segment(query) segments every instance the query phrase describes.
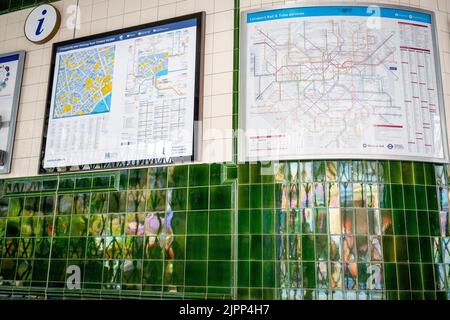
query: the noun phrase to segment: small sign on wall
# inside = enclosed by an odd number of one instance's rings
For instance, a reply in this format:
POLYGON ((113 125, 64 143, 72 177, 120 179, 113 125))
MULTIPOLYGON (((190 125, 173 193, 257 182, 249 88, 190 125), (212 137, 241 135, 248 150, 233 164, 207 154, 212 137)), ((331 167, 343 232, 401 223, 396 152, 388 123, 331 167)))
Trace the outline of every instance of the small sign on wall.
POLYGON ((11 165, 12 155, 19 101, 21 87, 25 53, 24 51, 20 51, 1 55, 0 56, 0 173, 9 173, 11 165))
POLYGON ((57 32, 60 26, 61 22, 61 17, 59 11, 53 6, 49 4, 45 4, 37 7, 31 11, 26 20, 24 30, 26 38, 30 41, 37 44, 42 44, 47 42, 52 39, 57 32))

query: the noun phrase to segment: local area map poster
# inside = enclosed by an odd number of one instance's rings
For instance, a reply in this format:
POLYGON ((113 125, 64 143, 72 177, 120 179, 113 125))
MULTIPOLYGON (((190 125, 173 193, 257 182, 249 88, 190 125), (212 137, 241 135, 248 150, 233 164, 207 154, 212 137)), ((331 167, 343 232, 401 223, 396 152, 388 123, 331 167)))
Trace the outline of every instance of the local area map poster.
POLYGON ((64 43, 56 46, 55 53, 53 80, 43 156, 43 170, 79 166, 83 169, 145 164, 143 161, 160 161, 169 162, 173 159, 190 159, 194 156, 193 141, 197 60, 197 31, 199 15, 187 19, 154 26, 147 26, 131 30, 123 30, 114 34, 64 43))
POLYGON ((25 53, 23 51, 0 55, 0 173, 8 173, 10 172, 15 131, 22 78, 25 53))
POLYGON ((355 6, 323 6, 319 7, 288 8, 265 11, 247 12, 243 14, 241 46, 241 94, 240 123, 241 127, 239 157, 240 161, 303 159, 320 158, 405 159, 436 162, 446 162, 448 152, 442 100, 442 86, 435 42, 434 18, 432 13, 411 11, 398 8, 355 6))

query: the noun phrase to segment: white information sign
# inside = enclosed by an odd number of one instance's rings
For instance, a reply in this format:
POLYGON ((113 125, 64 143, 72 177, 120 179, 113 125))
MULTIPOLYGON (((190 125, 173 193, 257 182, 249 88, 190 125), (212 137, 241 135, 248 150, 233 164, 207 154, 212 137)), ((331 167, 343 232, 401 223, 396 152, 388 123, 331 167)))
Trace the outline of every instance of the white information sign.
POLYGON ((25 54, 26 53, 22 51, 0 55, 0 173, 9 173, 11 166, 13 148, 19 102, 21 88, 25 54))
POLYGON ((434 15, 429 12, 408 10, 404 8, 367 6, 322 6, 314 7, 290 8, 245 12, 242 18, 241 51, 241 86, 239 156, 239 161, 256 161, 323 158, 402 159, 436 162, 446 162, 448 158, 446 130, 438 54, 435 37, 434 15))
POLYGON ((192 18, 165 24, 121 32, 111 35, 64 44, 56 47, 54 71, 43 163, 43 169, 158 159, 191 159, 194 154, 194 115, 198 102, 196 90, 197 73, 197 18, 192 18))

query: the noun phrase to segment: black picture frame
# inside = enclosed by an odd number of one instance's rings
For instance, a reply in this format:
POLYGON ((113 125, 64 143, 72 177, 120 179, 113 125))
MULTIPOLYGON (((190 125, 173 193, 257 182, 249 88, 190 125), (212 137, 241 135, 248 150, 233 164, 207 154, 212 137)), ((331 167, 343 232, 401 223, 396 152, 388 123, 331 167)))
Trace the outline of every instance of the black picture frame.
POLYGON ((206 13, 204 11, 195 13, 139 25, 91 35, 55 43, 52 46, 52 51, 48 84, 46 103, 46 109, 42 137, 38 174, 68 173, 118 169, 148 166, 167 165, 177 163, 189 163, 199 160, 201 152, 201 143, 202 128, 200 124, 203 116, 203 94, 204 72, 205 38, 205 31, 206 13), (162 26, 168 24, 179 22, 192 19, 196 19, 196 32, 195 83, 194 88, 193 137, 192 156, 172 158, 166 161, 163 159, 144 159, 104 163, 97 163, 81 165, 61 167, 44 168, 44 163, 49 121, 51 108, 51 102, 53 90, 53 83, 55 71, 57 48, 86 41, 90 41, 123 33, 131 32, 143 29, 162 26))

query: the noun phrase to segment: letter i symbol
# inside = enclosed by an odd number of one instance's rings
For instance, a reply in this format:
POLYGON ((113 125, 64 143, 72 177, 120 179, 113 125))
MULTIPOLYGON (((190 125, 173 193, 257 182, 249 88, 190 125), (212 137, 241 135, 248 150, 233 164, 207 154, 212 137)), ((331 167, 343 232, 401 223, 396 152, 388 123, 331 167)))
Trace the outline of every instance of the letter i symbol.
MULTIPOLYGON (((44 20, 45 20, 45 17, 42 18, 38 20, 38 23, 39 21, 38 26, 36 30, 36 33, 35 33, 37 36, 41 34, 43 32, 43 28, 42 28, 44 20)), ((47 12, 47 10, 43 10, 42 13, 43 17, 47 12)))

